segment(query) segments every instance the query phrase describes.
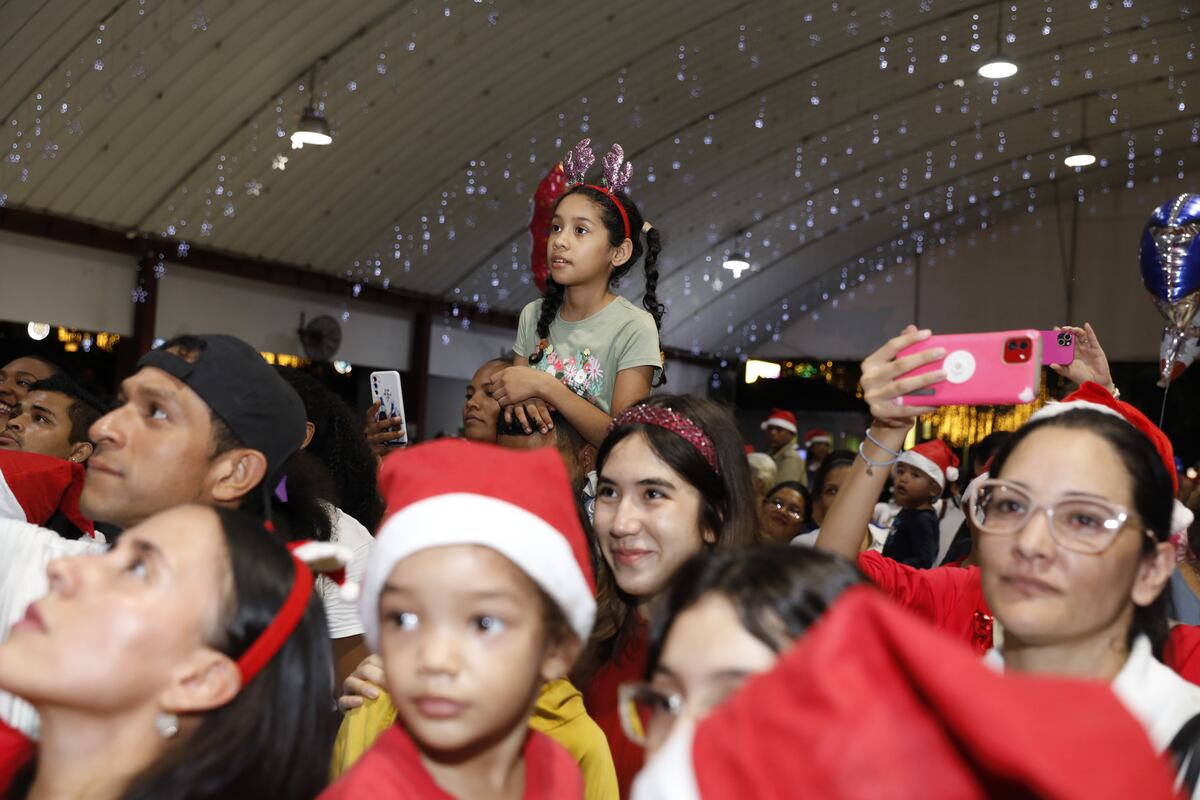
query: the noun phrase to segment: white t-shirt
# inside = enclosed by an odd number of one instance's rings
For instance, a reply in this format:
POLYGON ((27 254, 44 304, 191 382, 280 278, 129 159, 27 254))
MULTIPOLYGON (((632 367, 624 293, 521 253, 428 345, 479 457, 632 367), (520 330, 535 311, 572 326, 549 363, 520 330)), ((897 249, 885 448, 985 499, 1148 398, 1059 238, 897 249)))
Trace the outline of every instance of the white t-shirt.
MULTIPOLYGON (((346 581, 361 584, 366 565, 374 539, 363 525, 337 507, 323 503, 332 523, 331 541, 350 549, 354 555, 346 569, 346 581)), ((323 599, 330 639, 338 639, 362 635, 364 631, 359 615, 357 602, 344 601, 337 585, 327 576, 319 575, 314 586, 323 599)))
MULTIPOLYGON (((6 640, 12 625, 23 618, 29 605, 44 596, 48 592, 47 564, 56 558, 85 554, 99 554, 108 548, 102 535, 98 534, 96 539, 67 540, 50 530, 22 521, 3 519, 0 523, 0 641, 6 640)), ((38 738, 38 715, 30 704, 6 692, 0 691, 0 719, 31 738, 38 738)))

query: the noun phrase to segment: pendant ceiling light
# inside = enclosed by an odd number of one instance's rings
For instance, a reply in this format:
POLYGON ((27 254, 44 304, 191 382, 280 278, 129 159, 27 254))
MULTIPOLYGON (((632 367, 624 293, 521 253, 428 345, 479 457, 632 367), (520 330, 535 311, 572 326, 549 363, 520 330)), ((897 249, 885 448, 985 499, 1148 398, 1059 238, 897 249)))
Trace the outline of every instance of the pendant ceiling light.
POLYGON ((750 268, 750 264, 742 254, 736 253, 730 253, 723 262, 723 268, 732 271, 735 279, 739 278, 742 273, 750 268))
POLYGON ((309 102, 300 118, 297 128, 291 135, 291 141, 293 149, 300 149, 307 144, 322 146, 331 144, 332 140, 331 130, 324 113, 323 106, 317 104, 315 100, 315 78, 316 66, 315 63, 309 75, 310 97, 309 102))
POLYGON ((1081 116, 1081 139, 1069 148, 1068 154, 1064 160, 1066 167, 1079 168, 1090 166, 1096 163, 1097 158, 1087 139, 1087 96, 1083 100, 1081 116))
POLYGON ((1016 74, 1018 70, 1016 63, 1004 53, 1003 42, 1003 2, 997 4, 996 52, 991 58, 978 68, 978 74, 985 79, 998 80, 1010 77, 1016 74))

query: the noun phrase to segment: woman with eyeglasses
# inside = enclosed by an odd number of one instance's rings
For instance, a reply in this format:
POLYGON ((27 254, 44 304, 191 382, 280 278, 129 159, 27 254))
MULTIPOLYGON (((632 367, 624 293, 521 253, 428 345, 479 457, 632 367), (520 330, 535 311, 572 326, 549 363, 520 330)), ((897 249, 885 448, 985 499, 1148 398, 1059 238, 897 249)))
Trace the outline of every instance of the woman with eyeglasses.
POLYGON ((738 690, 752 676, 771 670, 783 652, 797 639, 850 587, 865 582, 863 575, 848 561, 806 548, 780 548, 759 546, 695 557, 684 564, 676 574, 652 624, 645 681, 625 683, 620 688, 621 722, 626 735, 652 755, 663 745, 682 716, 696 722, 738 690))
POLYGON ((803 484, 793 481, 787 481, 776 484, 765 496, 759 508, 759 540, 765 544, 786 544, 805 532, 811 527, 811 504, 809 491, 803 484))
MULTIPOLYGON (((1095 384, 1085 384, 1086 393, 1099 402, 1061 404, 1059 413, 1028 423, 997 452, 988 479, 974 483, 967 492, 969 519, 975 531, 979 567, 913 570, 869 552, 857 557, 861 570, 902 604, 921 613, 938 626, 980 644, 993 642, 986 658, 1004 670, 1106 680, 1160 751, 1169 749, 1185 767, 1188 790, 1195 786, 1200 758, 1190 758, 1200 738, 1200 688, 1184 680, 1159 660, 1168 631, 1167 601, 1163 592, 1175 565, 1170 536, 1174 499, 1169 441, 1139 412, 1117 401, 1095 384)), ((893 400, 945 378, 940 369, 912 378, 905 374, 944 355, 935 350, 897 359, 898 351, 931 335, 911 327, 863 361, 862 387, 875 419, 850 477, 826 519, 816 547, 854 558, 874 500, 887 476, 887 463, 898 454, 914 417, 931 409, 898 406, 893 400)))

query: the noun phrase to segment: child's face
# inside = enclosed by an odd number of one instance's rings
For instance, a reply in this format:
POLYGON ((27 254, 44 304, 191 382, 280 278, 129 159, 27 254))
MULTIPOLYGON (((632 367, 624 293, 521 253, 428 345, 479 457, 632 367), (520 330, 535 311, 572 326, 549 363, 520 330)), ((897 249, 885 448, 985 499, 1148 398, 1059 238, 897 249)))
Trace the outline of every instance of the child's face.
POLYGON ((701 550, 704 542, 715 542, 715 532, 700 529, 700 492, 659 457, 641 434, 625 437, 612 448, 599 477, 594 524, 603 555, 621 589, 634 597, 650 599, 661 591, 680 564, 701 550))
POLYGON ((552 221, 547 254, 552 278, 561 286, 577 286, 599 279, 606 282, 614 267, 624 263, 628 258, 623 249, 611 247, 608 232, 602 221, 602 208, 582 193, 565 196, 559 204, 552 221))
POLYGON ((547 680, 564 676, 570 665, 560 646, 549 643, 544 618, 544 602, 534 583, 516 565, 492 549, 474 545, 453 545, 421 551, 400 561, 394 568, 380 596, 381 650, 388 689, 407 730, 421 749, 450 755, 484 742, 496 742, 517 729, 525 729, 539 687, 547 680))
POLYGON ((941 489, 934 480, 925 473, 907 464, 897 463, 893 471, 893 497, 898 505, 904 508, 919 508, 933 502, 941 494, 941 489))
MULTIPOLYGON (((665 695, 678 694, 687 702, 683 714, 697 722, 736 692, 750 677, 770 670, 778 660, 778 653, 748 632, 735 607, 725 595, 713 591, 679 614, 672 625, 650 683, 653 688, 665 695)), ((659 749, 671 732, 675 719, 660 714, 660 719, 651 718, 647 727, 647 751, 650 756, 659 749)))

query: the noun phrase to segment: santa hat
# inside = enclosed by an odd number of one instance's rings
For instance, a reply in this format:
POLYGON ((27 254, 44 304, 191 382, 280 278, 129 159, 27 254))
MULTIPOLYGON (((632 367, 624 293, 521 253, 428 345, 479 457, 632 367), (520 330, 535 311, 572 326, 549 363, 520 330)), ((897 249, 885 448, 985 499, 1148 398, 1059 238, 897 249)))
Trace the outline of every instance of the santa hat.
POLYGON ((783 655, 772 671, 751 680, 739 693, 698 723, 688 743, 686 725, 647 765, 634 786, 632 800, 750 797, 760 800, 795 797, 800 786, 805 796, 826 798, 901 797, 965 800, 1001 796, 1039 797, 1069 800, 1102 797, 1174 798, 1170 768, 1157 754, 1142 727, 1102 682, 996 673, 969 649, 898 606, 872 587, 849 589, 803 639, 783 655))
MULTIPOLYGON (((1174 491, 1178 493, 1179 486, 1175 458, 1171 441, 1161 429, 1133 405, 1119 400, 1098 384, 1087 380, 1060 402, 1051 402, 1035 412, 1030 418, 1030 423, 1074 410, 1086 409, 1122 418, 1147 436, 1158 453, 1171 478, 1174 491)), ((1195 516, 1183 503, 1175 499, 1173 508, 1170 534, 1179 534, 1187 531, 1195 516)))
POLYGON ((522 570, 558 605, 581 642, 588 639, 596 616, 595 591, 588 547, 565 466, 554 448, 519 451, 454 439, 443 439, 396 452, 383 461, 379 482, 388 506, 387 518, 377 534, 366 570, 360 608, 366 640, 377 653, 379 646, 379 596, 396 563, 426 549, 454 545, 482 545, 502 554, 522 570))
POLYGON ((326 576, 337 588, 342 601, 353 602, 359 598, 361 588, 357 583, 347 580, 346 569, 353 561, 353 552, 350 548, 330 541, 302 540, 288 543, 287 547, 294 557, 305 563, 314 574, 326 576))
POLYGON ((770 426, 778 427, 795 434, 798 430, 795 416, 792 412, 777 408, 772 409, 767 419, 761 424, 760 429, 765 430, 770 426))
POLYGON ((822 443, 832 446, 833 443, 831 434, 829 432, 819 428, 813 428, 806 432, 804 436, 804 443, 806 447, 810 447, 815 444, 822 443))
POLYGON ((86 475, 84 468, 79 463, 44 455, 19 451, 0 450, 0 518, 27 522, 42 527, 59 511, 81 532, 90 537, 96 537, 93 523, 80 512, 79 502, 86 475))
POLYGON ((944 488, 947 481, 954 482, 960 474, 957 468, 960 462, 958 457, 942 439, 935 439, 917 445, 899 456, 898 462, 911 466, 923 472, 936 482, 939 487, 944 488))

